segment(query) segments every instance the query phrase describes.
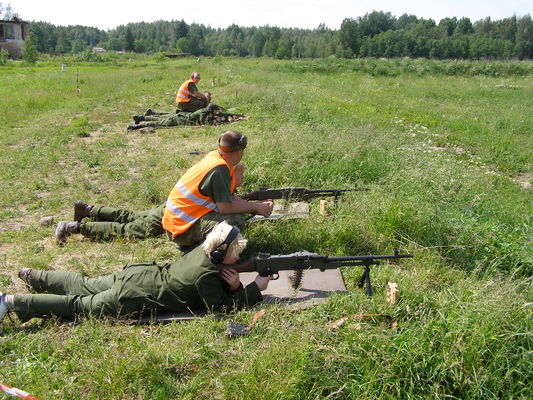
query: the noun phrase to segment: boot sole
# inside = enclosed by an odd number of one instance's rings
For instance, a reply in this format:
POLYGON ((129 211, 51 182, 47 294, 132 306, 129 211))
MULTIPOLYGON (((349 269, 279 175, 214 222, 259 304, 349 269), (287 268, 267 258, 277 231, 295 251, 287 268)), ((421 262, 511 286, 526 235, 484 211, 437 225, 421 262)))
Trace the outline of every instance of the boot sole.
POLYGON ((57 226, 55 232, 55 237, 57 244, 62 245, 63 245, 66 239, 66 235, 62 232, 65 225, 65 222, 60 222, 57 226))

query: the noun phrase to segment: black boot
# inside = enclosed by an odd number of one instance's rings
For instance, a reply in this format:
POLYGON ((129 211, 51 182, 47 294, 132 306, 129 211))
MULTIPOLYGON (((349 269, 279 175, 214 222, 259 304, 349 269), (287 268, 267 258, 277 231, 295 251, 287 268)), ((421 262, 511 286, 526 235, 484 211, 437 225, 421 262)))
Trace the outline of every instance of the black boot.
POLYGON ((150 108, 149 108, 145 111, 144 116, 150 116, 155 114, 153 110, 150 108))
POLYGON ((127 131, 133 130, 137 130, 143 128, 143 125, 139 124, 135 124, 133 125, 128 125, 127 127, 127 131))
POLYGON ((62 245, 66 239, 69 235, 74 234, 80 233, 80 223, 76 221, 63 221, 58 223, 55 232, 55 237, 58 244, 62 245))
POLYGON ((82 222, 83 218, 90 217, 90 212, 93 207, 92 205, 89 205, 81 201, 77 201, 74 206, 74 220, 78 222, 82 222))
POLYGON ((132 117, 135 123, 135 124, 139 124, 140 122, 145 121, 145 117, 142 115, 133 115, 132 117))
POLYGON ((38 293, 43 293, 44 291, 40 283, 40 279, 37 279, 34 272, 29 268, 23 267, 18 271, 18 276, 24 283, 28 290, 31 290, 38 293))
POLYGON ((18 273, 18 277, 23 281, 28 289, 32 289, 32 284, 31 286, 30 277, 31 269, 29 268, 24 267, 20 269, 18 273))

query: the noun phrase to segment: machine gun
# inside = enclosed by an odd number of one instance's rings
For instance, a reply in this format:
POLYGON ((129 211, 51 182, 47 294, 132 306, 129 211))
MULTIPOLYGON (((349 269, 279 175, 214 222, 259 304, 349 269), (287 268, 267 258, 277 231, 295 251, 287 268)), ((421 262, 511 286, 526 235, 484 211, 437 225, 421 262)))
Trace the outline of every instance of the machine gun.
POLYGON ((334 205, 336 205, 339 197, 346 192, 353 191, 366 191, 370 189, 366 188, 340 189, 307 189, 303 187, 288 187, 279 189, 262 188, 244 195, 240 197, 245 200, 290 199, 305 201, 317 197, 334 196, 334 205))
POLYGON ((393 255, 377 255, 334 257, 307 252, 300 252, 284 255, 273 255, 266 253, 259 253, 257 257, 252 258, 244 262, 230 267, 240 272, 251 272, 256 271, 262 276, 272 276, 274 281, 279 278, 279 271, 288 270, 294 270, 295 273, 292 279, 292 285, 295 289, 300 286, 304 270, 312 269, 318 269, 323 272, 328 269, 333 269, 350 266, 364 266, 364 271, 359 282, 359 287, 365 286, 366 296, 372 297, 373 293, 370 278, 370 265, 380 265, 380 260, 389 259, 412 258, 413 254, 399 254, 396 249, 393 255))
POLYGON ((214 115, 216 119, 217 118, 221 118, 223 122, 232 122, 245 119, 247 118, 245 114, 229 113, 219 112, 214 115))
POLYGON ((233 117, 233 116, 242 118, 246 118, 246 115, 243 114, 233 113, 220 112, 216 114, 216 116, 229 117, 233 117))

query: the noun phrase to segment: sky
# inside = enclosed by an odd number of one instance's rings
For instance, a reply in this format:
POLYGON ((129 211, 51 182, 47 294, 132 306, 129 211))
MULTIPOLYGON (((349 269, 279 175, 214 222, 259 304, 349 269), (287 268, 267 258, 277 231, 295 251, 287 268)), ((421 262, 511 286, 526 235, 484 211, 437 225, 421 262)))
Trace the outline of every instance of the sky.
POLYGON ((216 28, 225 28, 232 24, 244 27, 269 25, 273 26, 312 29, 323 23, 330 29, 338 29, 345 18, 357 18, 375 10, 389 12, 397 18, 405 13, 425 18, 432 18, 438 23, 444 17, 468 17, 474 22, 489 16, 494 20, 506 18, 515 15, 519 17, 533 13, 533 0, 354 0, 216 0, 194 0, 190 1, 170 0, 90 0, 86 1, 66 0, 0 0, 4 8, 10 3, 13 11, 26 21, 43 21, 58 25, 80 25, 97 27, 106 31, 131 22, 152 22, 158 20, 183 20, 188 24, 197 23, 216 28))

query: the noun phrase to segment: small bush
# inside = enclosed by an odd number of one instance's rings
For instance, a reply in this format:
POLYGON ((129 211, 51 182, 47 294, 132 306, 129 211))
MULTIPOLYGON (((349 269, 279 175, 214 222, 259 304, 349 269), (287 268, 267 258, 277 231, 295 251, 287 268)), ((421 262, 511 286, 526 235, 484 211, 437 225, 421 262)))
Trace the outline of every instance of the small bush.
POLYGON ((90 50, 85 50, 84 52, 77 54, 74 58, 75 61, 80 62, 104 62, 104 57, 103 57, 99 54, 90 50))
POLYGON ((37 48, 35 44, 35 39, 33 35, 29 34, 24 44, 23 53, 23 57, 22 57, 25 63, 29 65, 33 65, 38 61, 39 55, 37 48))
POLYGON ((75 118, 71 121, 69 129, 70 132, 77 136, 82 137, 86 137, 90 136, 89 131, 89 126, 88 117, 86 116, 81 116, 76 118, 75 118))
POLYGON ((0 66, 4 66, 7 64, 9 57, 9 53, 4 49, 0 49, 0 66))
POLYGON ((156 54, 154 58, 157 63, 162 63, 168 60, 168 59, 164 53, 162 52, 160 52, 156 54))

